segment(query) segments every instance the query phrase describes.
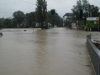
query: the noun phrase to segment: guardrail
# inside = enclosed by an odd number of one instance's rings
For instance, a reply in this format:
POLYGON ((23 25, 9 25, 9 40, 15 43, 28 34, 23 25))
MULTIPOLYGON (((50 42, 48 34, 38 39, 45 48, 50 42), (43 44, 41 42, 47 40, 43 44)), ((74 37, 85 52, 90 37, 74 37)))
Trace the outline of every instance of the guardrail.
POLYGON ((91 34, 89 35, 87 35, 87 43, 88 51, 90 55, 92 66, 94 70, 95 74, 96 75, 100 75, 100 52, 96 46, 95 46, 91 40, 91 34))

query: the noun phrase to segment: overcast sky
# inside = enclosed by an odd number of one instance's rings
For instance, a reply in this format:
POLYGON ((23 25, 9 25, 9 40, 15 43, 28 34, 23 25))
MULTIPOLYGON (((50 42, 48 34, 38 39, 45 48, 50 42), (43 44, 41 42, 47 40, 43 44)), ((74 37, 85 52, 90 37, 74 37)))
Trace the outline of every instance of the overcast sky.
MULTIPOLYGON (((35 3, 36 5, 36 0, 0 0, 0 18, 5 17, 3 18, 12 17, 12 14, 16 11, 20 10, 24 12, 25 13, 29 13, 33 11, 35 11, 36 6, 35 3)), ((71 10, 74 4, 75 5, 77 1, 78 0, 46 0, 47 2, 48 7, 47 5, 48 10, 55 9, 56 9, 56 11, 62 18, 64 14, 68 12, 73 12, 71 10)), ((92 4, 96 6, 100 7, 100 0, 88 0, 90 4, 92 4)))

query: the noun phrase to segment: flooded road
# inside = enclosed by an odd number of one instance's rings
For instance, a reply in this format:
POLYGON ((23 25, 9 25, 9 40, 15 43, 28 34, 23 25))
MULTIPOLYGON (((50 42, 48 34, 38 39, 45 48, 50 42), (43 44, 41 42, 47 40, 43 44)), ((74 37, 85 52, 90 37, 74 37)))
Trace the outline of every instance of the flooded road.
MULTIPOLYGON (((92 67, 86 65, 90 65, 90 61, 88 53, 86 46, 86 35, 90 33, 85 32, 87 31, 72 30, 64 28, 56 28, 47 30, 35 29, 4 29, 2 30, 3 34, 3 36, 0 36, 0 75, 94 75, 93 72, 92 67), (24 31, 25 30, 27 31, 24 31)), ((96 33, 96 34, 100 34, 100 33, 96 33)), ((94 33, 93 35, 95 35, 94 33)))

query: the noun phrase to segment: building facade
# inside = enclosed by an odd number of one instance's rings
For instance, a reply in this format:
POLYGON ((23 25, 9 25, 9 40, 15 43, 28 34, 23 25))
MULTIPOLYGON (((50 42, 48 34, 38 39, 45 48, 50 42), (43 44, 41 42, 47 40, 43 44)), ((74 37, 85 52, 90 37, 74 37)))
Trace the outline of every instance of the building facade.
POLYGON ((63 17, 64 22, 65 20, 69 20, 72 19, 73 15, 73 13, 66 13, 63 17))

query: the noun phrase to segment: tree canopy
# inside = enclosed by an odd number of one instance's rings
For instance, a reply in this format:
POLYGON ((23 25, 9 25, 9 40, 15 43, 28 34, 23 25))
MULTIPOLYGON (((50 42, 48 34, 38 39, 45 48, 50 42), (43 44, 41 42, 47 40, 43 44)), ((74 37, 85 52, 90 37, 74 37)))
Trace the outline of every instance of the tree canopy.
POLYGON ((13 13, 13 16, 15 20, 16 20, 19 25, 20 28, 20 24, 25 20, 25 16, 23 12, 21 11, 17 11, 13 13))
POLYGON ((12 21, 9 19, 5 19, 4 24, 5 27, 10 28, 12 27, 12 21))
POLYGON ((48 18, 48 22, 59 27, 62 27, 63 23, 63 19, 61 18, 57 12, 56 11, 54 15, 53 16, 51 11, 48 11, 48 16, 47 14, 48 18))
POLYGON ((51 25, 55 26, 53 25, 61 27, 63 24, 63 19, 59 16, 58 12, 57 14, 54 8, 51 13, 51 10, 47 12, 47 1, 45 0, 37 0, 36 3, 36 10, 32 12, 24 14, 24 12, 19 10, 14 12, 12 16, 14 17, 12 18, 6 18, 4 21, 4 27, 9 28, 16 28, 20 27, 21 28, 36 27, 41 27, 42 29, 50 27, 51 25))
POLYGON ((36 21, 36 19, 35 12, 29 12, 31 13, 26 13, 26 20, 29 26, 29 27, 33 27, 33 23, 37 22, 36 21))
POLYGON ((46 0, 37 0, 36 5, 37 6, 36 9, 36 14, 37 22, 40 23, 42 29, 45 28, 43 27, 45 22, 46 22, 47 18, 47 4, 46 0))
POLYGON ((98 17, 99 15, 99 8, 97 6, 89 4, 87 0, 81 0, 83 1, 79 0, 78 0, 76 5, 74 5, 72 9, 73 15, 73 19, 75 19, 79 20, 80 18, 80 10, 84 11, 83 12, 83 17, 81 18, 85 19, 87 17, 91 17, 89 16, 94 17, 98 17))

